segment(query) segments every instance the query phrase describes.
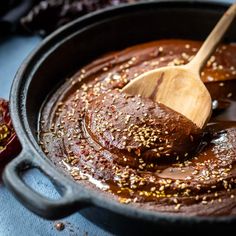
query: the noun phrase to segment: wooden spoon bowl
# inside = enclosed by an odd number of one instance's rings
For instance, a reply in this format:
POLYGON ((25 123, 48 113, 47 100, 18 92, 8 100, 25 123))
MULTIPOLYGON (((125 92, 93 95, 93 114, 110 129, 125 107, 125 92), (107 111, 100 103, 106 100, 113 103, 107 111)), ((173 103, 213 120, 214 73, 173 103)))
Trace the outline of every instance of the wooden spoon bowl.
POLYGON ((183 66, 175 66, 165 67, 149 71, 139 76, 133 80, 122 89, 122 91, 133 95, 140 94, 142 97, 149 98, 157 102, 159 102, 180 113, 196 124, 199 128, 203 128, 211 116, 212 104, 211 97, 205 86, 200 78, 200 72, 207 60, 212 54, 236 15, 236 3, 230 7, 217 24, 191 62, 183 66))
POLYGON ((174 66, 170 67, 165 67, 145 73, 129 83, 123 90, 125 92, 129 94, 139 94, 145 98, 149 98, 154 101, 159 102, 165 105, 174 110, 179 112, 186 117, 194 122, 198 127, 202 128, 207 120, 210 118, 212 108, 211 105, 212 104, 211 97, 208 91, 205 86, 202 82, 199 76, 199 73, 195 73, 186 66, 174 66))

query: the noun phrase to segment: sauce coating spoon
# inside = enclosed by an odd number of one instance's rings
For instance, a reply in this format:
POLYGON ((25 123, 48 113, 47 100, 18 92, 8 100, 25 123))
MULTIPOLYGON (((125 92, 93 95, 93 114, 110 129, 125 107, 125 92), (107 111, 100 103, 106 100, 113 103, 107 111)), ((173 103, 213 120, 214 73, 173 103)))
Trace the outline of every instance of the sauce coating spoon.
POLYGON ((183 115, 196 124, 199 128, 203 128, 211 115, 212 109, 212 102, 211 97, 203 82, 201 81, 200 74, 202 68, 214 51, 235 17, 236 13, 236 3, 234 3, 224 14, 205 41, 196 55, 188 64, 181 66, 169 66, 156 69, 146 72, 142 74, 127 84, 121 91, 133 95, 140 95, 143 97, 148 98, 161 103, 183 115))

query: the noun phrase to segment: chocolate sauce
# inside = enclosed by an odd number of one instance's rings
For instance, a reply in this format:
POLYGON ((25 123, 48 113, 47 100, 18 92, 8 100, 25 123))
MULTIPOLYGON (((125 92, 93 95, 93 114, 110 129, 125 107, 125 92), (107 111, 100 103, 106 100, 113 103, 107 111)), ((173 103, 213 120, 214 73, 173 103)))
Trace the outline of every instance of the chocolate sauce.
MULTIPOLYGON (((165 161, 176 161, 186 159, 187 156, 192 155, 199 145, 201 134, 201 130, 193 123, 185 117, 162 104, 154 102, 149 99, 142 98, 139 96, 132 96, 122 93, 117 90, 113 90, 99 96, 92 102, 88 104, 88 109, 85 115, 85 126, 93 140, 97 142, 102 147, 120 156, 123 155, 125 159, 129 159, 123 164, 127 165, 127 163, 135 167, 139 166, 135 161, 137 161, 141 158, 148 162, 165 161)), ((142 165, 140 165, 142 170, 142 165)))
POLYGON ((211 119, 204 130, 200 131, 191 121, 163 105, 136 96, 132 97, 118 92, 125 85, 133 78, 146 71, 168 65, 180 65, 188 63, 197 52, 201 42, 181 40, 163 40, 135 46, 119 52, 109 54, 83 68, 61 87, 50 99, 44 108, 42 114, 40 134, 40 143, 44 151, 53 162, 67 173, 75 180, 125 204, 130 204, 146 209, 173 214, 218 216, 225 215, 236 215, 236 165, 236 68, 236 45, 221 45, 209 60, 201 75, 213 99, 213 114, 211 119))

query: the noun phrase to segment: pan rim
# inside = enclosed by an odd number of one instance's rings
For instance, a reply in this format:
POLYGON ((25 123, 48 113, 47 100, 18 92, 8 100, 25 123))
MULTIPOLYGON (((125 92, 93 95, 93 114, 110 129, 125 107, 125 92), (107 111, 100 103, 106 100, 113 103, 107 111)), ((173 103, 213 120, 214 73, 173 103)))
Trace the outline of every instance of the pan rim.
MULTIPOLYGON (((63 40, 56 41, 63 35, 70 36, 74 26, 83 25, 100 17, 104 19, 109 15, 122 11, 134 10, 141 7, 149 7, 153 5, 161 7, 176 7, 189 9, 194 8, 200 8, 205 7, 209 9, 217 9, 221 10, 227 7, 230 4, 223 3, 203 2, 197 2, 193 1, 189 2, 184 1, 178 2, 173 2, 155 1, 153 2, 148 2, 134 3, 129 5, 123 4, 117 7, 113 7, 92 13, 78 19, 64 26, 57 30, 41 42, 39 46, 27 57, 18 70, 11 88, 10 97, 10 110, 14 127, 24 149, 31 149, 41 157, 43 161, 47 161, 49 165, 55 166, 35 144, 36 141, 31 132, 29 134, 29 125, 27 121, 26 114, 25 100, 28 88, 27 84, 33 77, 33 72, 40 63, 48 54, 54 50, 57 45, 53 46, 52 45, 54 41, 62 45, 63 40)), ((183 224, 206 223, 227 223, 236 222, 236 217, 232 216, 215 217, 191 216, 171 215, 168 213, 162 213, 138 208, 134 206, 122 204, 112 199, 101 194, 99 196, 90 190, 86 189, 85 190, 90 196, 90 202, 94 205, 128 217, 156 222, 161 220, 183 224)), ((68 178, 68 182, 75 188, 79 186, 84 189, 84 186, 68 178)), ((60 169, 56 168, 56 170, 62 174, 60 169)))

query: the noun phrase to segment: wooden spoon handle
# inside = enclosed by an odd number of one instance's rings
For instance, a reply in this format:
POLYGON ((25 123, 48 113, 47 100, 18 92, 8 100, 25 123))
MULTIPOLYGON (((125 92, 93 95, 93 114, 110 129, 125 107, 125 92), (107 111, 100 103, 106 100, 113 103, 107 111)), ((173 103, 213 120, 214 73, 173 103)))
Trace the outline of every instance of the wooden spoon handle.
POLYGON ((236 3, 234 3, 224 14, 219 21, 205 41, 200 49, 196 55, 191 62, 186 65, 188 68, 197 73, 199 73, 202 68, 205 64, 208 59, 214 51, 216 48, 218 44, 224 35, 224 34, 229 27, 235 17, 236 13, 236 3))

